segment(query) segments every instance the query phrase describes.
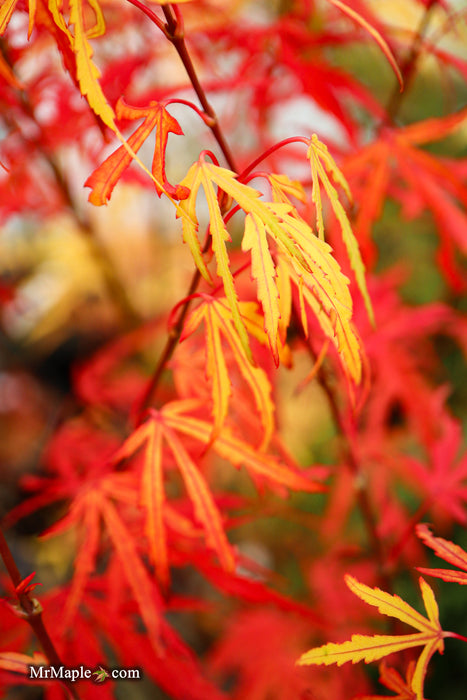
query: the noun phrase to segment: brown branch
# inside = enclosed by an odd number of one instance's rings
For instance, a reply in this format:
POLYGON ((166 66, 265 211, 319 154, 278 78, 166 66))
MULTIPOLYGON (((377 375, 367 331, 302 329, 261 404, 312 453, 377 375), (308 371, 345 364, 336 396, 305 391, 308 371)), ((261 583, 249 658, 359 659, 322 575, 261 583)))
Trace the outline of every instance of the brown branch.
POLYGON ((431 0, 427 5, 411 46, 407 55, 400 68, 403 79, 404 89, 401 93, 398 83, 391 94, 386 107, 386 116, 384 124, 387 125, 393 123, 410 86, 414 79, 418 60, 422 51, 424 39, 426 33, 432 17, 432 12, 439 0, 431 0))
MULTIPOLYGON (((63 666, 61 659, 49 635, 42 618, 42 608, 36 598, 31 598, 29 592, 16 592, 18 602, 17 615, 29 623, 47 658, 50 665, 57 668, 63 666)), ((21 584, 22 578, 6 539, 0 528, 0 555, 4 563, 15 589, 21 584)), ((75 700, 79 700, 79 696, 74 686, 68 681, 64 680, 63 682, 71 696, 75 700)))
POLYGON ((193 88, 205 113, 209 119, 209 126, 219 146, 230 169, 236 172, 238 172, 233 155, 221 130, 216 113, 208 101, 206 94, 200 82, 185 42, 183 20, 180 10, 175 6, 163 6, 162 9, 166 19, 166 30, 165 34, 176 50, 184 66, 193 88))
MULTIPOLYGON (((144 12, 164 33, 167 38, 174 46, 184 66, 191 83, 207 118, 206 122, 214 136, 221 150, 228 165, 234 172, 238 172, 235 160, 222 132, 215 112, 208 100, 197 74, 185 42, 183 20, 180 10, 175 6, 164 6, 162 9, 167 23, 162 28, 158 17, 152 16, 152 12, 144 12)), ((197 268, 193 274, 186 296, 176 323, 170 331, 164 348, 158 361, 155 369, 142 397, 135 408, 135 419, 136 425, 140 424, 147 409, 154 397, 165 369, 174 352, 183 329, 183 325, 192 301, 191 297, 196 292, 202 276, 197 268)), ((203 250, 203 254, 209 249, 210 241, 210 236, 208 232, 203 250)), ((144 11, 139 0, 128 0, 133 4, 144 11)))

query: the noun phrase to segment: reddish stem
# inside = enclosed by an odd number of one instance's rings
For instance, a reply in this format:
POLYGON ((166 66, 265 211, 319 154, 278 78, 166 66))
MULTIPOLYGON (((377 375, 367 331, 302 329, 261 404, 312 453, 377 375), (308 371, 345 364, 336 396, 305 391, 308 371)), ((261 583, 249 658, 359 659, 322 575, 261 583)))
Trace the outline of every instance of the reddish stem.
POLYGON ((303 143, 309 147, 310 139, 303 137, 290 137, 273 145, 251 163, 238 175, 238 180, 243 183, 245 179, 254 169, 258 165, 273 153, 283 147, 292 143, 303 143))
MULTIPOLYGON (((58 668, 64 666, 49 635, 42 618, 42 609, 36 599, 30 597, 29 592, 17 592, 18 606, 18 615, 27 621, 31 627, 43 650, 51 666, 58 668)), ((15 589, 20 585, 22 578, 8 544, 2 530, 0 528, 0 554, 15 589)), ((74 700, 79 700, 79 697, 74 687, 69 682, 63 681, 69 693, 74 700)))

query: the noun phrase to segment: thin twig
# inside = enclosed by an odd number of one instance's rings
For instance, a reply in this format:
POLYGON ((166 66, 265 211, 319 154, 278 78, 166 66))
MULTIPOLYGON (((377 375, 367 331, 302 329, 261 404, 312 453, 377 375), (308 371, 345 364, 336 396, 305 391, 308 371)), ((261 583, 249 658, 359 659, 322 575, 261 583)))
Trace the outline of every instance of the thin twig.
POLYGON ((183 21, 180 9, 169 5, 162 7, 163 12, 166 19, 166 36, 173 45, 177 52, 184 66, 193 88, 206 115, 210 118, 211 122, 209 126, 221 150, 228 165, 234 172, 238 172, 234 157, 221 130, 216 113, 208 101, 206 94, 200 82, 185 42, 183 21))
POLYGON ((407 56, 400 69, 403 78, 404 90, 401 92, 397 83, 387 102, 385 124, 387 125, 393 123, 400 108, 403 100, 414 78, 419 57, 423 46, 424 38, 431 20, 433 8, 437 5, 438 0, 432 0, 427 5, 424 13, 407 56))
MULTIPOLYGON (((207 118, 206 122, 214 136, 221 150, 228 165, 234 172, 238 172, 235 160, 220 127, 216 113, 210 104, 196 72, 185 42, 183 20, 179 8, 165 5, 162 9, 166 20, 163 30, 164 34, 173 45, 177 52, 184 66, 189 79, 207 118)), ((183 325, 192 301, 192 296, 196 291, 201 280, 201 274, 197 268, 193 274, 186 297, 186 301, 182 306, 176 323, 171 329, 167 338, 165 346, 160 356, 155 369, 142 397, 134 410, 136 425, 140 424, 146 411, 154 397, 165 369, 173 354, 178 343, 183 329, 183 325)), ((203 254, 209 249, 210 241, 210 236, 208 232, 203 250, 203 254)), ((139 0, 128 0, 136 6, 140 6, 139 0)), ((160 21, 157 17, 156 25, 161 30, 160 21)))
MULTIPOLYGON (((183 329, 183 325, 191 305, 193 295, 196 291, 201 279, 201 273, 197 267, 193 274, 192 278, 186 298, 186 302, 182 306, 177 321, 168 334, 165 346, 159 358, 158 362, 150 380, 147 385, 144 393, 134 410, 135 416, 135 425, 139 425, 143 420, 145 412, 153 398, 166 367, 172 356, 179 341, 183 329)), ((210 237, 208 233, 203 250, 203 254, 208 250, 210 242, 210 237)))
MULTIPOLYGON (((42 609, 38 601, 30 596, 28 592, 17 592, 16 593, 18 601, 18 615, 29 623, 44 652, 50 665, 58 668, 64 665, 49 635, 42 618, 42 609)), ((21 584, 22 578, 6 539, 0 528, 0 555, 4 563, 15 589, 21 584)), ((64 680, 67 689, 71 696, 75 700, 79 700, 79 696, 75 688, 71 683, 64 680)))
MULTIPOLYGON (((377 524, 366 485, 366 480, 353 446, 351 431, 339 407, 337 397, 325 368, 321 366, 317 373, 317 378, 326 395, 335 425, 344 441, 344 459, 354 478, 354 483, 356 487, 356 498, 366 529, 370 546, 378 565, 378 574, 384 589, 390 591, 392 587, 391 581, 388 575, 384 548, 377 529, 377 524)), ((306 346, 313 360, 313 364, 317 364, 315 354, 309 343, 302 333, 306 346)))

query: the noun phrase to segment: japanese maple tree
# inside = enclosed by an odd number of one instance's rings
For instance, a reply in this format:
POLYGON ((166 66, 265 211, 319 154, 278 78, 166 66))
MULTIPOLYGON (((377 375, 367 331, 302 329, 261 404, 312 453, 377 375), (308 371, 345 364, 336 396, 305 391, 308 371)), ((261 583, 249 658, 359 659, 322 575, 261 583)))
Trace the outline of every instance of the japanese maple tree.
POLYGON ((0 552, 4 565, 0 647, 0 686, 6 698, 173 698, 179 700, 313 700, 392 697, 411 700, 464 698, 467 676, 450 678, 435 652, 465 659, 465 598, 459 596, 449 619, 450 590, 466 584, 467 464, 463 439, 467 337, 465 309, 467 230, 467 10, 453 0, 298 0, 271 2, 200 0, 0 0, 1 237, 0 241, 3 365, 0 375, 0 417, 5 439, 0 451, 4 488, 0 552), (37 668, 90 669, 86 677, 38 675, 37 668), (457 569, 432 568, 428 548, 457 569))

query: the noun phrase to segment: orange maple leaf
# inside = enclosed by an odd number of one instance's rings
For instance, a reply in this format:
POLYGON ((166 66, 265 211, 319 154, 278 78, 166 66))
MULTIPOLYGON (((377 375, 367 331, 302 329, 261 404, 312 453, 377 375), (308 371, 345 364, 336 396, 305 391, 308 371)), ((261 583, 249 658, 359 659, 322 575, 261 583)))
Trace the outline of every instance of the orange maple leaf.
MULTIPOLYGON (((150 555, 159 579, 164 586, 169 583, 169 562, 167 538, 167 521, 170 516, 179 523, 179 514, 169 508, 164 489, 164 464, 169 458, 169 465, 174 461, 181 474, 190 499, 193 504, 195 521, 203 528, 208 547, 216 553, 223 568, 232 572, 235 567, 235 554, 225 534, 221 515, 205 479, 189 454, 180 435, 194 439, 206 446, 212 445, 212 451, 238 468, 243 463, 253 475, 265 479, 271 483, 297 490, 309 492, 320 491, 323 487, 292 467, 282 463, 275 456, 260 452, 236 436, 224 425, 218 435, 216 441, 212 443, 213 424, 189 414, 205 406, 198 400, 171 401, 159 411, 151 410, 148 418, 125 442, 115 456, 115 462, 130 457, 144 445, 144 459, 140 489, 140 501, 146 512, 145 532, 150 543, 150 555)), ((191 528, 186 519, 182 525, 185 530, 191 528)))
MULTIPOLYGON (((152 172, 159 197, 163 191, 180 200, 188 196, 189 190, 184 187, 171 185, 167 180, 165 173, 165 154, 169 133, 183 135, 181 127, 165 108, 164 104, 152 100, 147 107, 136 107, 126 104, 121 97, 116 106, 116 114, 118 119, 136 120, 143 119, 142 123, 126 141, 134 153, 137 153, 153 129, 156 128, 156 136, 155 147, 152 165, 152 172), (163 183, 164 190, 157 183, 163 183)), ((122 145, 105 160, 90 176, 85 182, 85 186, 93 188, 88 198, 91 203, 99 206, 107 203, 116 184, 133 159, 133 155, 129 149, 122 145)))

